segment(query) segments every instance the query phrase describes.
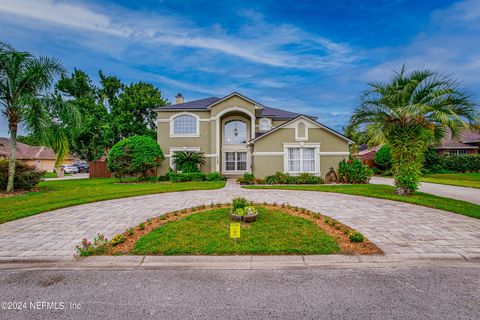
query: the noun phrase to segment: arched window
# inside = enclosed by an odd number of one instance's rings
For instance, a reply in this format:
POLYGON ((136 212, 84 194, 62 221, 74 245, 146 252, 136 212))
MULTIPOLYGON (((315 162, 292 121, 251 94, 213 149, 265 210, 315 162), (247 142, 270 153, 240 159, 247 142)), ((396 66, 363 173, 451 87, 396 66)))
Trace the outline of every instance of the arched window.
POLYGON ((194 135, 198 134, 198 122, 197 118, 191 115, 182 115, 175 117, 173 120, 173 128, 172 133, 175 135, 194 135))
POLYGON ((270 130, 270 120, 265 118, 260 120, 260 131, 266 131, 270 130))
POLYGON ((225 144, 243 144, 247 142, 247 125, 245 122, 238 120, 230 120, 225 123, 224 130, 224 134, 225 144))

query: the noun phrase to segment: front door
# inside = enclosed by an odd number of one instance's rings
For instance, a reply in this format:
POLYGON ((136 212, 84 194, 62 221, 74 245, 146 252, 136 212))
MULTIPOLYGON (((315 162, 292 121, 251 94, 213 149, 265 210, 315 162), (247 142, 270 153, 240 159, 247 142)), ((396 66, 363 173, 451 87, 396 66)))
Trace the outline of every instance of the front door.
POLYGON ((242 173, 247 172, 248 165, 247 156, 247 152, 245 151, 226 151, 228 152, 224 152, 224 160, 223 171, 227 173, 242 173))

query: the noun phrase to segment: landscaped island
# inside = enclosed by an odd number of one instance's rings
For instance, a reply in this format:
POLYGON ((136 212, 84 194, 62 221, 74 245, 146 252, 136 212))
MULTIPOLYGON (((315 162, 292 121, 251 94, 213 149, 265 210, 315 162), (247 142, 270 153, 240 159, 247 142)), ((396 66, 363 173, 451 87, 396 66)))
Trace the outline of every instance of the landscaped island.
POLYGON ((360 233, 329 217, 300 208, 287 205, 269 204, 254 204, 259 216, 255 222, 241 224, 241 236, 235 243, 229 236, 232 209, 230 205, 220 204, 213 204, 209 206, 200 206, 169 213, 149 220, 116 236, 110 242, 101 236, 92 243, 85 239, 77 248, 79 256, 131 254, 138 255, 240 255, 245 254, 268 255, 312 254, 377 254, 383 252, 360 233))

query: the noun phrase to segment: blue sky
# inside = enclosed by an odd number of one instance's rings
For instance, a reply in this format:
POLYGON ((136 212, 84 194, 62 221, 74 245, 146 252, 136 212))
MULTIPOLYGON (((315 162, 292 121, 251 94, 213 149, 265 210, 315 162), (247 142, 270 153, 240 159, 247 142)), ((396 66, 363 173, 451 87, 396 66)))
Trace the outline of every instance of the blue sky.
MULTIPOLYGON (((235 90, 266 105, 317 116, 319 121, 339 130, 345 125, 351 112, 358 105, 358 97, 369 81, 384 81, 390 78, 393 70, 397 70, 404 64, 409 68, 428 67, 458 79, 477 99, 480 92, 480 0, 454 1, 394 1, 304 1, 283 0, 251 1, 171 1, 167 0, 125 1, 0 0, 0 41, 8 42, 18 49, 59 58, 70 72, 74 67, 87 71, 96 82, 98 70, 120 77, 125 82, 148 81, 159 87, 166 98, 173 102, 175 93, 182 92, 187 100, 211 96, 223 96, 235 90)), ((0 137, 7 134, 6 121, 2 118, 0 122, 0 137)))

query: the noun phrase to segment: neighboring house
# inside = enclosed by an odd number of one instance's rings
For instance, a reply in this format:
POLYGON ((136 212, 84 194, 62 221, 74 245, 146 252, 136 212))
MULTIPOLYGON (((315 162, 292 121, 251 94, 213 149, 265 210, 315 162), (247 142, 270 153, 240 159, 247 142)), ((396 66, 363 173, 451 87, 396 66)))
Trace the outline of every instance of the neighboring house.
POLYGON ((436 148, 439 154, 447 156, 458 155, 479 154, 480 142, 480 132, 473 130, 465 130, 459 134, 457 138, 452 138, 450 132, 443 138, 441 142, 436 148))
MULTIPOLYGON (((480 144, 480 132, 473 130, 465 130, 459 134, 457 138, 452 138, 451 134, 449 131, 438 145, 434 147, 437 151, 439 155, 445 156, 462 155, 475 155, 479 154, 480 144)), ((361 145, 358 155, 362 162, 373 168, 375 165, 375 155, 381 146, 370 148, 365 145, 361 145)))
POLYGON ((212 97, 186 102, 181 94, 176 95, 176 104, 156 109, 158 121, 158 141, 167 159, 160 167, 160 173, 165 173, 169 168, 174 166, 172 159, 174 153, 182 150, 204 152, 207 163, 201 169, 205 172, 220 172, 227 176, 239 176, 249 171, 259 178, 279 172, 295 174, 307 172, 324 177, 330 167, 337 169, 340 161, 348 156, 350 140, 341 134, 316 121, 315 117, 268 107, 238 93, 233 93, 221 98, 212 97))
MULTIPOLYGON (((34 166, 39 170, 43 171, 52 172, 54 168, 56 156, 52 149, 45 146, 31 146, 17 141, 17 148, 16 157, 18 161, 21 161, 29 165, 34 166)), ((10 147, 10 139, 6 138, 0 137, 0 159, 8 159, 9 155, 10 147)), ((64 160, 64 164, 72 164, 74 160, 74 157, 70 156, 64 160)))
POLYGON ((367 145, 361 145, 359 148, 358 156, 359 158, 362 162, 370 167, 375 167, 376 165, 375 160, 375 156, 377 152, 380 148, 382 146, 377 146, 370 148, 367 147, 367 145))

